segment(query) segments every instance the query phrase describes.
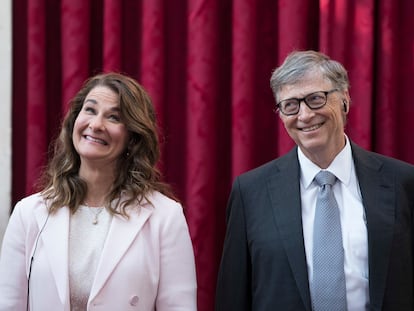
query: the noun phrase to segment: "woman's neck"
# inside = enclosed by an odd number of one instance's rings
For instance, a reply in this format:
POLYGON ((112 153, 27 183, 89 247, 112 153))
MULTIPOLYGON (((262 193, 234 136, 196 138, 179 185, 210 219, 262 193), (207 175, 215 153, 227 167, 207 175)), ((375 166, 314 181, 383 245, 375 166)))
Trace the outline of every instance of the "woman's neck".
POLYGON ((85 203, 90 206, 102 206, 106 203, 105 201, 106 197, 113 187, 113 183, 115 178, 113 172, 102 170, 79 170, 79 176, 86 182, 88 191, 85 199, 85 203))

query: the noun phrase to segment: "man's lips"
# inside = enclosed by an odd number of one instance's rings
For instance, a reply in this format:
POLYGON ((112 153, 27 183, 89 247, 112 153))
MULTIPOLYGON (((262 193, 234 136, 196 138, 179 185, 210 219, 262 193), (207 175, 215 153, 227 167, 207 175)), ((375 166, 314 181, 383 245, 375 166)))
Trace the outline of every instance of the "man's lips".
POLYGON ((93 142, 98 143, 104 145, 108 145, 108 144, 105 140, 94 137, 87 135, 82 136, 87 140, 93 142))
POLYGON ((304 132, 308 132, 316 130, 320 128, 323 124, 324 123, 321 123, 308 127, 299 128, 300 130, 304 132))

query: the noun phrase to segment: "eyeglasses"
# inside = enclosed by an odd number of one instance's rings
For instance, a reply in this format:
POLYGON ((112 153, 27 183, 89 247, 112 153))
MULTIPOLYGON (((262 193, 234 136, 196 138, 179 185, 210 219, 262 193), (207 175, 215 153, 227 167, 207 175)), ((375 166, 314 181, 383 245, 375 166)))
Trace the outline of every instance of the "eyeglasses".
POLYGON ((320 91, 309 94, 302 98, 292 98, 286 99, 281 101, 276 105, 278 110, 280 110, 283 115, 289 116, 294 115, 298 113, 300 109, 300 104, 303 100, 310 109, 314 110, 318 109, 322 107, 326 104, 328 94, 338 91, 338 89, 333 89, 329 91, 320 91))

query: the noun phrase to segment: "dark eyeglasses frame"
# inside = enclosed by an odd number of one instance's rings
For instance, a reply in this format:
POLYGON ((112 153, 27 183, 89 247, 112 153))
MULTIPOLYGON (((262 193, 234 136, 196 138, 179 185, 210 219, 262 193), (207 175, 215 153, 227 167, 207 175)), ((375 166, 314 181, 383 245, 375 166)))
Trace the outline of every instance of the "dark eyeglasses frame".
POLYGON ((304 102, 308 108, 312 110, 316 110, 321 108, 326 105, 327 101, 328 94, 338 91, 340 90, 336 88, 328 91, 318 91, 307 94, 305 97, 301 98, 289 98, 281 101, 277 103, 276 108, 277 106, 277 111, 279 111, 283 114, 287 116, 290 116, 298 114, 300 110, 300 102, 304 102), (298 101, 298 108, 296 112, 287 114, 281 109, 280 108, 281 103, 285 102, 286 101, 291 101, 289 100, 294 100, 298 101), (317 93, 323 93, 325 96, 325 102, 321 105, 316 107, 312 107, 308 104, 307 99, 308 98, 317 93))

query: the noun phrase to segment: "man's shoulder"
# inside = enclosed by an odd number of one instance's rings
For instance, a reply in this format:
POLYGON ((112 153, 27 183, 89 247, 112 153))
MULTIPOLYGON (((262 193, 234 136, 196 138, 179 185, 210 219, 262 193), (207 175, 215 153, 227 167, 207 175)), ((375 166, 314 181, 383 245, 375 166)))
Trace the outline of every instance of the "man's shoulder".
POLYGON ((287 168, 293 168, 292 163, 297 163, 297 149, 293 148, 292 150, 285 154, 279 157, 265 163, 257 167, 247 171, 239 175, 237 179, 244 180, 248 180, 252 181, 257 180, 263 180, 267 178, 267 177, 287 168))
POLYGON ((352 147, 353 157, 357 164, 360 163, 365 163, 366 165, 373 166, 375 165, 392 169, 394 168, 396 169, 400 168, 404 170, 413 171, 414 173, 414 165, 400 159, 386 155, 373 151, 367 150, 358 145, 353 142, 352 147))

